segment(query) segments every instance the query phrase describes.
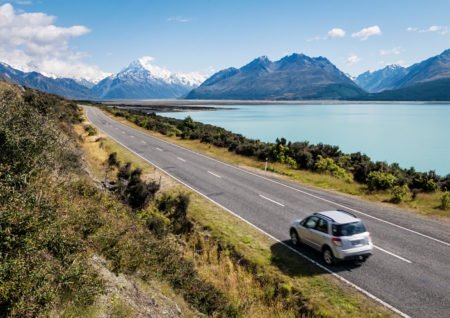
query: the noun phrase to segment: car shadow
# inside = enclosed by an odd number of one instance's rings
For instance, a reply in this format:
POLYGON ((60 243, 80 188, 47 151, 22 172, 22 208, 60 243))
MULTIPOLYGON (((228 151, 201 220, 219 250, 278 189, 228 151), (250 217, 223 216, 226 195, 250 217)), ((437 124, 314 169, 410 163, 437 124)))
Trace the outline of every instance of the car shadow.
POLYGON ((341 261, 331 266, 326 265, 322 259, 321 253, 305 245, 301 245, 297 247, 292 244, 290 240, 287 240, 275 243, 271 247, 271 263, 276 266, 285 274, 292 276, 309 276, 325 274, 329 274, 329 272, 319 266, 312 264, 315 262, 335 273, 346 272, 351 272, 360 268, 362 264, 352 261, 341 261))

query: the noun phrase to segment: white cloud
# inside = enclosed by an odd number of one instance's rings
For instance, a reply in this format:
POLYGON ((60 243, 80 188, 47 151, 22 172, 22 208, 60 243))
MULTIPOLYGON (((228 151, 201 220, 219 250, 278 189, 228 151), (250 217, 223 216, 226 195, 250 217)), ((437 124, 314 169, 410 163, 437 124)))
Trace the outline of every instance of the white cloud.
POLYGON ((352 34, 352 35, 353 38, 357 38, 363 41, 367 40, 369 37, 382 34, 382 32, 379 26, 378 25, 374 25, 376 26, 373 26, 361 29, 360 31, 352 34))
POLYGON ((401 47, 394 47, 396 48, 388 49, 382 49, 379 51, 380 55, 384 56, 391 55, 397 55, 401 54, 401 47))
POLYGON ((169 22, 173 22, 184 23, 191 22, 192 20, 191 18, 175 17, 170 17, 166 20, 169 22))
POLYGON ((361 61, 361 58, 359 57, 355 54, 350 54, 352 55, 349 55, 346 62, 348 65, 352 65, 356 64, 361 61))
POLYGON ((0 6, 0 61, 4 62, 23 71, 37 71, 47 75, 60 77, 83 78, 94 81, 96 81, 108 75, 95 66, 85 64, 82 60, 86 55, 72 50, 69 45, 69 39, 79 37, 90 32, 88 28, 81 25, 77 25, 69 27, 62 27, 54 25, 56 17, 48 15, 44 13, 18 13, 10 3, 0 6))
POLYGON ((328 32, 327 34, 329 38, 340 38, 345 37, 346 33, 343 29, 339 28, 334 28, 329 31, 328 32))
POLYGON ((433 25, 431 26, 423 29, 416 27, 408 27, 407 30, 409 32, 430 33, 436 33, 441 35, 445 35, 448 34, 449 30, 448 26, 433 25))
POLYGON ((318 36, 312 37, 307 39, 307 42, 320 41, 329 40, 327 39, 334 38, 341 38, 345 37, 346 33, 345 30, 344 30, 340 28, 332 28, 332 29, 328 31, 326 36, 318 36))

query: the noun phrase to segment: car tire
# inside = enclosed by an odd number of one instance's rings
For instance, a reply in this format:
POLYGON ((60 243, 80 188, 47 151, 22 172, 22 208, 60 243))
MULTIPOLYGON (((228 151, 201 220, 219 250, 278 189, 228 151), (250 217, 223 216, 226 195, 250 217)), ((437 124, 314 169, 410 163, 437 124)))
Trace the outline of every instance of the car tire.
POLYGON ((336 260, 331 249, 328 247, 324 247, 322 251, 322 257, 324 262, 328 265, 332 265, 336 263, 336 260))
POLYGON ((295 246, 300 246, 301 244, 301 243, 300 239, 296 230, 292 228, 290 231, 290 237, 291 243, 295 246))

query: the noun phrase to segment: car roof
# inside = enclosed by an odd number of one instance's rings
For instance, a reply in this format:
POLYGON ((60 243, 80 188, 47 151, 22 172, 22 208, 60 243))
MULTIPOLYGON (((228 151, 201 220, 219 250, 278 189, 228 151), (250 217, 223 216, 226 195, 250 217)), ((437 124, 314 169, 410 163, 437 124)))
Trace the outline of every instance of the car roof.
POLYGON ((349 223, 360 221, 359 219, 350 213, 345 211, 340 211, 334 210, 336 211, 326 211, 315 213, 317 215, 321 215, 331 219, 335 222, 334 223, 340 224, 344 224, 349 223))

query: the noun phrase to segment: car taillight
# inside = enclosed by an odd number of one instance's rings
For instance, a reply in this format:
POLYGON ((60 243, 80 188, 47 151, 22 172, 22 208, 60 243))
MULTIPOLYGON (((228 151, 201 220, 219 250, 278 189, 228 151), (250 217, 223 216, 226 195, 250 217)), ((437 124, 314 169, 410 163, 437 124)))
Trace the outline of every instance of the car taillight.
POLYGON ((337 246, 341 246, 342 244, 342 242, 340 238, 333 237, 332 240, 333 243, 337 246))

